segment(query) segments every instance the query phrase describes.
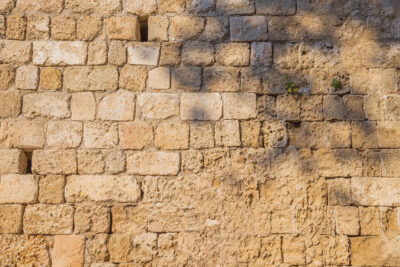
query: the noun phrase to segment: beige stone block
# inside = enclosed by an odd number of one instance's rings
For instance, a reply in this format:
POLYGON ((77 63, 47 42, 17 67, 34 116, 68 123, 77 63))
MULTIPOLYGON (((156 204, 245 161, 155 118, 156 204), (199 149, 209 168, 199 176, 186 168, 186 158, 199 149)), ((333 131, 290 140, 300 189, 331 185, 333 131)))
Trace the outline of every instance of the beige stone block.
POLYGON ((2 48, 0 51, 0 62, 5 63, 19 63, 23 64, 28 62, 31 58, 31 43, 29 42, 20 41, 6 40, 2 40, 1 39, 0 44, 2 48))
POLYGON ((59 13, 62 11, 63 7, 63 1, 61 0, 37 0, 29 1, 21 0, 17 0, 16 8, 25 11, 36 12, 55 13, 59 13))
POLYGON ((47 138, 46 143, 48 147, 54 147, 63 149, 70 148, 74 148, 78 147, 81 143, 83 131, 82 122, 64 121, 49 121, 47 128, 47 138))
POLYGON ((360 221, 361 235, 380 235, 381 233, 381 220, 380 218, 379 209, 375 207, 360 207, 359 209, 360 221))
POLYGON ((22 40, 26 39, 25 38, 25 34, 27 22, 25 17, 23 15, 13 14, 15 15, 11 15, 7 16, 7 28, 6 35, 7 39, 22 40))
POLYGON ((368 150, 363 153, 363 176, 382 176, 382 166, 383 162, 381 162, 381 155, 380 151, 374 150, 368 150))
POLYGON ((131 174, 144 175, 177 175, 180 169, 180 158, 179 153, 171 152, 136 152, 128 154, 127 159, 127 172, 131 174))
POLYGON ((148 40, 151 41, 168 41, 168 33, 169 21, 168 17, 154 16, 150 16, 148 19, 148 40))
POLYGON ((243 66, 248 66, 250 61, 250 48, 249 44, 245 43, 221 43, 216 45, 215 50, 216 56, 216 60, 219 64, 227 66, 234 66, 238 67, 243 66))
POLYGON ((173 69, 171 77, 172 83, 172 88, 176 89, 180 89, 188 91, 196 91, 200 90, 201 85, 201 81, 202 71, 201 67, 195 66, 190 66, 182 65, 178 67, 173 69))
POLYGON ((218 122, 217 122, 215 126, 215 136, 216 146, 241 146, 240 137, 239 121, 235 120, 223 120, 218 122))
POLYGON ((0 14, 4 14, 9 12, 13 9, 15 4, 14 0, 2 0, 0 3, 0 14))
POLYGON ((105 123, 89 122, 84 125, 84 144, 86 148, 113 148, 117 144, 118 140, 118 134, 117 125, 109 123, 105 123))
POLYGON ((128 54, 128 62, 129 64, 138 65, 144 65, 157 66, 158 64, 160 49, 160 44, 158 43, 152 43, 148 42, 150 43, 134 43, 127 48, 128 54))
POLYGON ((21 105, 22 99, 19 93, 15 92, 0 92, 0 118, 10 118, 8 117, 14 118, 18 116, 21 112, 21 105))
POLYGON ((323 97, 323 114, 325 119, 328 120, 344 120, 345 118, 345 107, 344 102, 342 97, 335 95, 329 95, 323 97))
POLYGON ((285 237, 283 238, 282 247, 282 251, 284 262, 285 263, 291 265, 301 265, 305 264, 305 250, 306 250, 304 241, 302 237, 298 237, 285 237))
POLYGON ((236 0, 232 1, 226 0, 217 0, 216 3, 216 8, 218 13, 231 15, 234 14, 250 14, 254 13, 255 9, 254 2, 249 0, 236 0))
POLYGON ((171 65, 176 65, 180 63, 181 61, 181 50, 182 44, 178 42, 165 42, 161 43, 161 50, 159 64, 160 66, 171 65))
POLYGON ((106 32, 109 39, 126 40, 140 40, 141 36, 140 35, 140 30, 139 23, 137 17, 134 16, 130 17, 127 16, 123 17, 112 17, 105 20, 106 32))
POLYGON ((137 202, 141 197, 140 185, 134 177, 125 175, 121 176, 102 175, 73 175, 67 177, 67 183, 65 189, 65 197, 67 202, 83 202, 92 201, 97 202, 104 201, 111 202, 109 201, 122 202, 137 202))
POLYGON ((306 95, 304 96, 303 96, 300 104, 301 112, 301 120, 306 121, 321 121, 322 119, 322 96, 306 95))
POLYGON ((61 119, 66 118, 71 116, 69 105, 70 95, 64 93, 60 93, 44 92, 46 93, 32 94, 28 94, 23 97, 23 106, 22 111, 25 117, 32 118, 39 117, 43 117, 55 119, 61 119))
POLYGON ((92 41, 99 33, 101 30, 102 26, 102 22, 100 17, 96 16, 87 16, 83 15, 78 17, 77 22, 77 38, 80 40, 88 41, 92 41))
POLYGON ((27 17, 26 39, 30 40, 41 39, 49 39, 50 27, 49 29, 50 20, 48 16, 44 15, 32 14, 27 17))
POLYGON ((293 213, 290 209, 286 209, 280 210, 281 209, 277 210, 274 210, 271 215, 271 233, 276 234, 294 233, 293 232, 293 213))
POLYGON ((76 173, 76 156, 74 150, 34 150, 32 157, 32 172, 39 174, 71 174, 76 173))
POLYGON ((269 147, 286 147, 288 140, 288 135, 285 122, 280 121, 267 121, 263 123, 262 131, 264 140, 264 147, 268 148, 269 147))
POLYGON ((159 12, 162 14, 167 14, 171 13, 174 14, 178 14, 183 12, 185 8, 185 1, 183 0, 161 0, 158 4, 159 12))
POLYGON ((398 121, 400 120, 400 96, 394 95, 389 95, 384 97, 384 108, 385 120, 389 120, 398 121))
POLYGON ((153 137, 154 137, 152 125, 148 122, 140 121, 133 122, 129 122, 121 123, 119 129, 120 146, 124 149, 141 149, 150 147, 153 143, 153 137))
POLYGON ((351 120, 363 120, 365 119, 364 110, 364 98, 363 96, 351 95, 344 95, 343 97, 345 110, 346 114, 346 119, 351 120))
POLYGON ((15 70, 12 66, 6 65, 0 65, 0 90, 5 90, 9 89, 14 82, 15 76, 15 70))
POLYGON ((332 206, 348 206, 352 204, 351 191, 351 186, 350 179, 340 178, 336 179, 328 179, 327 181, 328 193, 328 204, 332 206))
POLYGON ((126 65, 120 71, 120 77, 119 84, 120 88, 121 88, 133 91, 144 91, 146 88, 146 81, 148 77, 147 67, 134 66, 126 65))
POLYGON ((32 175, 23 175, 12 174, 8 175, 4 175, 0 176, 0 203, 16 203, 27 204, 32 203, 36 200, 38 191, 37 179, 32 175))
POLYGON ((122 41, 112 41, 108 43, 108 63, 112 65, 121 66, 125 64, 126 62, 126 49, 122 41))
POLYGON ((80 174, 99 174, 103 173, 105 168, 105 164, 103 155, 101 151, 91 150, 78 150, 77 156, 78 172, 80 174))
POLYGON ((257 118, 261 120, 272 120, 276 119, 276 98, 271 96, 265 95, 264 96, 258 97, 257 100, 257 110, 258 114, 257 118))
POLYGON ((92 92, 83 92, 81 93, 76 93, 72 94, 71 103, 71 114, 72 112, 71 119, 74 120, 94 120, 96 112, 96 101, 92 92))
POLYGON ((398 177, 398 174, 400 170, 400 165, 398 164, 400 157, 400 150, 396 149, 388 149, 386 150, 381 150, 381 153, 380 160, 382 164, 382 176, 387 177, 398 177))
POLYGON ((242 145, 245 147, 252 147, 257 148, 262 146, 261 124, 261 123, 257 121, 241 121, 240 124, 242 145))
POLYGON ((125 234, 114 234, 110 236, 109 243, 110 260, 113 262, 124 262, 133 261, 139 263, 144 263, 152 260, 157 252, 157 235, 153 233, 144 233, 136 235, 125 234))
POLYGON ((54 244, 52 258, 52 263, 55 266, 65 267, 76 266, 83 266, 84 261, 85 241, 84 236, 72 235, 56 235, 54 238, 54 244))
POLYGON ((40 203, 51 204, 59 204, 64 202, 64 192, 65 180, 64 176, 60 175, 48 175, 46 176, 41 176, 39 182, 39 198, 38 198, 40 203))
POLYGON ((145 93, 138 96, 137 102, 138 108, 141 112, 141 119, 164 119, 175 116, 179 115, 179 98, 177 94, 152 93, 145 93))
POLYGON ((51 23, 51 34, 53 39, 58 40, 71 41, 76 39, 76 22, 74 17, 70 16, 60 15, 61 16, 56 16, 52 18, 51 23))
POLYGON ((251 45, 251 65, 254 66, 268 66, 272 65, 272 43, 268 42, 253 42, 251 45))
POLYGON ((346 122, 340 121, 338 122, 333 122, 328 124, 326 129, 325 138, 325 145, 326 147, 335 148, 349 148, 351 147, 352 129, 350 122, 346 122))
POLYGON ((354 237, 350 238, 351 250, 351 264, 355 266, 373 265, 378 266, 394 266, 399 264, 400 260, 400 240, 396 237, 376 236, 374 237, 354 237))
POLYGON ((294 0, 274 0, 266 2, 267 1, 260 0, 256 0, 256 9, 258 14, 269 15, 294 15, 296 11, 296 1, 294 0))
POLYGON ((206 91, 223 92, 235 92, 240 90, 240 74, 239 69, 228 67, 208 67, 204 69, 203 78, 203 85, 206 91))
POLYGON ((305 28, 301 22, 302 17, 292 16, 278 16, 269 20, 268 24, 269 36, 271 40, 276 41, 289 41, 294 42, 302 40, 306 38, 306 34, 307 32, 305 28))
POLYGON ((210 148, 214 147, 214 143, 213 125, 209 123, 198 122, 194 122, 190 124, 190 144, 192 148, 200 149, 203 148, 210 148))
POLYGON ((151 211, 151 206, 142 204, 135 206, 126 206, 118 205, 112 207, 112 217, 113 219, 112 232, 116 233, 122 233, 127 232, 135 234, 139 234, 147 231, 147 218, 151 211))
POLYGON ((41 89, 48 90, 60 90, 62 87, 62 74, 60 69, 54 68, 48 67, 50 68, 43 68, 40 73, 40 83, 39 85, 41 89))
POLYGON ((329 177, 336 177, 359 176, 362 174, 362 160, 360 155, 356 150, 348 149, 338 149, 334 150, 322 149, 321 150, 317 150, 315 154, 319 171, 322 176, 329 177))
POLYGON ((338 234, 351 235, 359 235, 360 231, 360 222, 358 210, 358 207, 344 207, 337 206, 335 209, 336 232, 338 234))
POLYGON ((228 34, 229 30, 229 21, 227 17, 207 17, 203 32, 201 36, 200 37, 201 40, 208 41, 220 41, 225 40, 228 34))
POLYGON ((352 122, 352 147, 355 148, 359 148, 363 149, 370 148, 378 148, 378 138, 377 127, 376 122, 365 121, 363 122, 359 121, 361 122, 352 122))
POLYGON ((100 102, 98 106, 97 112, 97 116, 100 120, 123 121, 133 120, 135 111, 135 104, 134 100, 135 96, 133 93, 129 92, 122 91, 118 91, 118 92, 105 96, 100 102))
POLYGON ((107 43, 104 41, 94 41, 90 43, 89 42, 88 51, 88 64, 91 65, 101 65, 106 64, 107 58, 107 43))
POLYGON ((194 150, 190 150, 186 151, 182 151, 182 169, 183 171, 187 171, 191 173, 198 173, 203 169, 204 165, 204 157, 202 153, 202 152, 194 150))
POLYGON ((109 174, 118 174, 125 171, 126 165, 126 156, 124 152, 125 151, 116 150, 114 151, 109 151, 106 155, 105 159, 106 163, 106 173, 109 174))
POLYGON ((103 261, 108 261, 109 259, 108 244, 108 234, 98 234, 94 235, 89 235, 87 236, 86 245, 86 253, 85 260, 88 261, 95 261, 100 263, 92 263, 91 267, 117 267, 117 265, 112 263, 106 263, 103 261))
POLYGON ((17 89, 36 90, 38 85, 38 78, 39 70, 37 67, 31 66, 23 66, 18 68, 16 72, 16 76, 15 85, 17 89))
POLYGON ((94 67, 86 66, 80 67, 69 67, 65 68, 64 73, 64 89, 75 92, 78 91, 113 91, 117 89, 118 85, 118 71, 116 67, 112 66, 98 66, 94 67))
POLYGON ((380 213, 382 230, 385 235, 388 236, 398 236, 400 231, 399 226, 399 220, 398 215, 399 217, 398 208, 385 207, 384 208, 380 208, 380 213))
POLYGON ((289 134, 289 143, 295 147, 300 148, 304 148, 317 149, 323 147, 323 137, 325 128, 325 124, 320 122, 304 122, 298 125, 290 124, 288 128, 289 134))
POLYGON ((16 149, 0 149, 0 174, 22 174, 26 173, 27 163, 27 158, 25 154, 22 150, 16 149))
POLYGON ((224 115, 224 119, 248 119, 255 118, 257 114, 256 109, 256 94, 250 93, 223 93, 224 115))
POLYGON ((3 234, 17 234, 21 233, 22 227, 22 222, 23 212, 24 210, 22 205, 14 204, 10 205, 0 205, 0 233, 3 234))
POLYGON ((142 0, 138 1, 134 0, 127 0, 125 3, 125 10, 130 13, 134 14, 138 16, 147 16, 154 13, 157 9, 157 1, 155 0, 142 0))
POLYGON ((379 147, 382 148, 400 148, 400 121, 378 121, 377 125, 378 139, 379 147))
POLYGON ((96 233, 108 233, 110 230, 111 217, 110 210, 106 206, 102 206, 91 204, 83 204, 77 206, 74 215, 74 229, 75 233, 83 233, 87 232, 96 233))
POLYGON ((170 69, 167 67, 158 67, 149 71, 148 76, 148 87, 154 89, 169 89, 170 87, 171 82, 170 75, 170 69))
POLYGON ((204 18, 199 17, 183 16, 173 16, 170 21, 169 33, 170 41, 184 41, 194 39, 200 35, 204 27, 204 18))
POLYGON ((400 178, 391 178, 369 177, 357 177, 351 179, 352 194, 353 202, 356 204, 364 206, 395 206, 399 205, 400 199, 398 195, 400 191, 400 178))
POLYGON ((64 204, 56 205, 38 204, 30 205, 26 207, 23 220, 23 227, 24 233, 29 234, 71 234, 73 229, 73 217, 74 209, 72 206, 64 204))
POLYGON ((91 1, 69 0, 65 0, 65 9, 71 12, 80 13, 97 13, 101 15, 105 16, 113 14, 118 11, 121 11, 122 7, 120 1, 116 0, 99 0, 91 1))
POLYGON ((83 42, 79 41, 70 41, 72 42, 64 41, 33 41, 33 50, 32 63, 35 65, 40 65, 53 66, 58 65, 62 66, 69 65, 84 65, 86 60, 87 52, 87 44, 83 42))
POLYGON ((245 16, 241 17, 230 17, 230 41, 259 41, 268 40, 268 27, 266 19, 264 16, 245 16))
POLYGON ((183 45, 182 52, 182 61, 184 64, 193 65, 208 66, 213 64, 214 62, 214 47, 211 43, 207 42, 203 42, 196 41, 192 42, 187 42, 183 45))
POLYGON ((279 119, 290 121, 295 121, 295 122, 300 120, 300 102, 297 96, 289 95, 281 95, 277 97, 276 105, 277 115, 279 119))
POLYGON ((6 147, 13 147, 25 149, 34 149, 41 148, 45 145, 46 128, 46 124, 42 122, 24 121, 15 121, 11 122, 7 122, 3 123, 0 129, 0 140, 2 140, 6 147))
POLYGON ((189 145, 189 125, 185 123, 164 121, 158 124, 155 132, 155 136, 154 143, 156 148, 168 150, 183 149, 188 149, 189 145))

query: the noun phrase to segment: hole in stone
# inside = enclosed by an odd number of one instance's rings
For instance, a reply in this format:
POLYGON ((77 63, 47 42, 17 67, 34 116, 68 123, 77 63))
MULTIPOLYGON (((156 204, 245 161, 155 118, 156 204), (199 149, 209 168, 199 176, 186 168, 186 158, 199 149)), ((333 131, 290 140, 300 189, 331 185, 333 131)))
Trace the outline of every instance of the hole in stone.
POLYGON ((32 152, 25 152, 25 154, 27 158, 27 163, 26 174, 32 174, 32 152))
POLYGON ((146 17, 141 17, 143 18, 139 18, 140 27, 141 41, 142 42, 147 42, 148 40, 148 18, 146 17))

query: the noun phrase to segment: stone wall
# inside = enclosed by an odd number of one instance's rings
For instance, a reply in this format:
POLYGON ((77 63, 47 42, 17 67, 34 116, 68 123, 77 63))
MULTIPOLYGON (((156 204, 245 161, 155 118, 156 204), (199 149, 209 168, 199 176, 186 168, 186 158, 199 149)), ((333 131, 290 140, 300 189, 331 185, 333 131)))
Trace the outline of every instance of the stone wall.
POLYGON ((0 266, 106 267, 161 266, 400 266, 400 98, 398 87, 400 60, 400 2, 395 0, 77 0, 0 0, 0 266))

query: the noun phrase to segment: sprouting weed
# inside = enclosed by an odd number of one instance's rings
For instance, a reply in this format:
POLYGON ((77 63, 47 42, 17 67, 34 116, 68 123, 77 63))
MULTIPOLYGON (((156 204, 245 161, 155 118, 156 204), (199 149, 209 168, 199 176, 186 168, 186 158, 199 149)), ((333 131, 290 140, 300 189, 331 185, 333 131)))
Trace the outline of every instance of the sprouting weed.
POLYGON ((331 84, 336 90, 342 88, 342 82, 339 80, 335 78, 333 78, 331 84))
POLYGON ((295 94, 299 93, 300 88, 299 87, 291 78, 292 77, 287 76, 287 81, 285 87, 286 91, 290 94, 295 94))

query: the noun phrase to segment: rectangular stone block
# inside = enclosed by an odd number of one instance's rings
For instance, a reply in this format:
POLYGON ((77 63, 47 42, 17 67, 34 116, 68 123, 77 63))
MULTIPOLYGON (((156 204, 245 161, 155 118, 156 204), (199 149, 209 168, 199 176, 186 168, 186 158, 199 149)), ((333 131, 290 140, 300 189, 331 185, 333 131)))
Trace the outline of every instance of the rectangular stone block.
POLYGON ((249 119, 257 117, 256 106, 256 94, 250 93, 225 93, 223 95, 224 115, 224 119, 249 119))
POLYGON ((62 148, 60 149, 74 148, 78 147, 81 143, 83 131, 83 127, 81 122, 65 121, 49 121, 47 129, 47 140, 46 142, 47 146, 51 147, 62 148))
POLYGON ((227 0, 216 0, 216 8, 218 13, 223 14, 227 14, 231 15, 233 14, 237 15, 242 14, 252 14, 255 10, 254 1, 248 0, 233 0, 235 1, 227 0))
POLYGON ((352 235, 354 236, 359 235, 360 231, 360 222, 358 210, 358 207, 348 207, 350 206, 342 207, 339 206, 335 208, 336 233, 339 235, 341 234, 344 235, 352 235))
POLYGON ((338 149, 334 150, 322 149, 321 150, 317 150, 315 154, 319 171, 322 176, 329 177, 337 177, 360 176, 362 173, 362 160, 360 155, 357 150, 347 149, 338 149))
POLYGON ((46 124, 42 122, 24 121, 15 121, 11 122, 2 122, 0 129, 0 140, 2 144, 6 147, 12 147, 26 149, 30 149, 41 148, 45 145, 46 124))
POLYGON ((351 256, 351 264, 354 266, 398 266, 400 263, 400 238, 397 236, 393 237, 381 236, 369 237, 354 237, 350 238, 351 256))
POLYGON ((328 195, 328 204, 332 206, 350 206, 352 202, 351 195, 351 179, 339 178, 337 179, 328 179, 327 181, 328 195))
POLYGON ((22 174, 26 173, 27 161, 26 155, 25 154, 22 150, 16 149, 0 149, 0 174, 22 174))
POLYGON ((219 64, 227 66, 248 66, 250 62, 250 48, 249 44, 245 43, 221 43, 217 44, 215 48, 216 60, 219 64))
POLYGON ((24 209, 22 205, 14 204, 10 204, 12 205, 0 205, 0 233, 3 234, 17 234, 21 233, 22 227, 22 218, 24 209))
POLYGON ((239 120, 221 120, 223 121, 218 121, 215 126, 215 138, 216 146, 226 146, 228 147, 241 146, 240 137, 239 120))
POLYGON ((203 86, 206 91, 217 92, 235 92, 240 90, 240 72, 238 68, 228 67, 208 67, 204 69, 203 76, 203 86))
POLYGON ((22 0, 17 0, 16 8, 21 10, 23 11, 34 12, 55 13, 59 13, 62 11, 63 7, 63 0, 28 0, 30 1, 22 0))
POLYGON ((73 42, 65 41, 34 41, 33 44, 33 52, 32 63, 35 65, 49 65, 47 66, 58 65, 62 66, 69 65, 84 65, 86 60, 87 54, 87 45, 85 42, 77 41, 71 41, 73 42))
POLYGON ((15 85, 17 89, 30 90, 36 90, 38 85, 38 78, 39 70, 37 67, 33 66, 22 66, 17 69, 16 74, 15 85))
POLYGON ((189 143, 189 125, 185 123, 179 122, 173 122, 165 121, 158 124, 155 131, 155 136, 154 143, 156 148, 168 150, 181 149, 188 149, 189 143))
POLYGON ((386 150, 381 150, 380 157, 381 166, 382 170, 382 176, 387 177, 399 177, 400 169, 400 164, 398 164, 398 163, 400 159, 400 150, 398 149, 388 149, 386 150))
POLYGON ((118 132, 117 125, 109 123, 104 122, 104 123, 91 122, 89 123, 85 123, 84 128, 84 146, 87 148, 113 148, 117 144, 118 140, 118 132))
POLYGON ((102 175, 73 175, 67 177, 67 182, 65 188, 65 198, 67 202, 82 202, 93 201, 97 202, 104 201, 127 202, 137 202, 140 198, 141 194, 140 185, 134 177, 125 175, 121 176, 102 175))
POLYGON ((136 16, 125 16, 121 17, 117 16, 116 17, 112 17, 105 20, 106 32, 109 39, 126 40, 135 40, 139 41, 141 37, 140 34, 140 27, 139 22, 136 16))
POLYGON ((72 94, 71 103, 71 119, 74 120, 94 120, 96 113, 96 102, 93 93, 89 92, 81 92, 83 93, 78 93, 72 94))
POLYGON ((272 65, 272 43, 270 42, 253 42, 251 46, 251 65, 254 66, 268 66, 272 65))
POLYGON ((39 174, 71 174, 76 173, 77 167, 76 158, 76 154, 74 150, 34 150, 32 157, 32 172, 39 174))
POLYGON ((171 152, 134 152, 127 155, 127 171, 129 174, 146 175, 177 175, 180 169, 180 157, 179 153, 171 152))
POLYGON ((48 175, 46 176, 41 176, 39 182, 39 197, 38 199, 40 203, 53 204, 59 204, 64 202, 64 192, 65 180, 64 176, 60 175, 48 175))
POLYGON ((124 149, 141 149, 150 147, 152 145, 154 136, 153 129, 151 123, 142 121, 136 121, 134 122, 129 122, 121 123, 119 127, 119 137, 120 141, 119 145, 124 149))
POLYGON ((360 205, 367 206, 398 206, 400 202, 400 178, 390 178, 368 177, 356 177, 351 179, 352 195, 353 203, 360 205))
POLYGON ((154 93, 145 93, 139 95, 137 101, 138 109, 142 110, 141 111, 141 119, 166 119, 170 117, 177 116, 179 113, 179 96, 176 94, 154 93))
POLYGON ((263 16, 246 16, 244 17, 230 17, 230 37, 231 41, 259 41, 268 40, 268 28, 266 18, 263 16))
POLYGON ((37 204, 35 205, 28 205, 25 210, 23 221, 24 233, 29 234, 71 234, 73 229, 73 216, 74 210, 73 206, 68 205, 64 204, 58 205, 37 204))
POLYGON ((214 128, 212 124, 211 123, 203 122, 195 122, 190 124, 190 144, 192 148, 200 149, 203 148, 209 148, 214 147, 214 128))
POLYGON ((177 89, 181 89, 187 91, 197 91, 201 89, 202 68, 197 66, 193 66, 181 65, 179 67, 173 68, 171 76, 171 84, 172 88, 177 89))
POLYGON ((161 90, 162 89, 169 89, 171 84, 170 69, 167 67, 159 67, 153 69, 149 71, 148 76, 148 88, 157 89, 161 90))
POLYGON ((377 127, 376 122, 364 121, 360 121, 358 122, 352 122, 351 126, 352 130, 352 147, 355 148, 378 148, 378 138, 377 127))
POLYGON ((145 43, 141 42, 143 43, 135 43, 130 46, 129 45, 127 49, 128 53, 128 63, 134 65, 142 65, 157 66, 160 52, 160 44, 158 43, 145 43))
POLYGON ((180 101, 180 116, 182 120, 219 120, 222 115, 222 102, 220 94, 216 93, 182 93, 180 101))
POLYGON ((63 93, 59 93, 47 92, 49 93, 28 94, 23 97, 23 106, 22 111, 24 115, 29 118, 42 117, 50 118, 55 119, 61 119, 65 118, 70 117, 71 114, 69 109, 69 105, 70 95, 63 93))
MULTIPOLYGON (((19 93, 11 92, 1 92, 0 95, 0 118, 7 118, 12 117, 10 118, 17 117, 21 112, 21 108, 22 104, 21 103, 22 98, 19 93)), ((1 75, 0 78, 2 78, 1 75)))
POLYGON ((0 63, 17 63, 22 64, 26 63, 30 60, 31 56, 31 42, 17 41, 5 40, 1 40, 0 43, 0 63))
POLYGON ((105 15, 103 16, 109 15, 121 10, 122 9, 120 0, 98 0, 92 1, 70 0, 65 0, 65 8, 69 11, 77 13, 93 13, 91 12, 97 13, 100 15, 105 15))
POLYGON ((135 101, 134 103, 135 95, 131 92, 119 90, 118 92, 107 95, 102 99, 98 105, 97 113, 97 117, 102 120, 111 121, 128 121, 134 119, 135 109, 135 101))
POLYGON ((298 41, 303 40, 306 36, 306 32, 305 28, 301 23, 299 18, 295 16, 274 16, 268 23, 268 27, 270 40, 279 41, 298 41))
POLYGON ((400 121, 378 121, 377 129, 378 133, 378 137, 379 147, 382 148, 400 148, 400 121))
POLYGON ((84 66, 82 67, 67 67, 64 71, 64 88, 68 90, 73 92, 80 91, 113 91, 117 89, 118 85, 118 71, 116 67, 112 66, 100 66, 94 67, 84 66))
POLYGON ((38 183, 36 178, 32 175, 21 175, 12 174, 0 176, 0 203, 16 203, 27 204, 32 203, 36 200, 38 191, 38 183))
POLYGON ((204 27, 205 18, 200 17, 190 16, 174 16, 170 18, 169 35, 170 41, 184 41, 194 39, 200 35, 204 27))
POLYGON ((104 172, 105 166, 104 157, 101 151, 95 150, 78 150, 77 156, 78 168, 78 173, 81 174, 100 174, 104 172))
POLYGON ((52 256, 52 265, 62 267, 77 266, 83 266, 84 262, 85 242, 85 237, 77 235, 58 235, 54 237, 54 244, 52 256))
POLYGON ((256 8, 257 14, 268 15, 294 15, 296 11, 296 1, 294 0, 267 0, 269 1, 263 0, 256 0, 256 8))
POLYGON ((400 120, 400 96, 396 95, 389 95, 385 97, 384 98, 384 112, 385 120, 389 120, 398 121, 400 120))
POLYGON ((110 229, 111 219, 111 214, 109 208, 105 206, 93 204, 84 204, 82 205, 77 205, 74 214, 74 229, 75 233, 83 233, 87 232, 96 233, 109 233, 110 229))
POLYGON ((113 220, 112 227, 112 233, 118 232, 122 233, 125 232, 129 232, 135 234, 139 234, 147 231, 147 225, 148 217, 153 208, 153 205, 140 204, 135 206, 130 206, 116 205, 112 207, 112 216, 113 220))

